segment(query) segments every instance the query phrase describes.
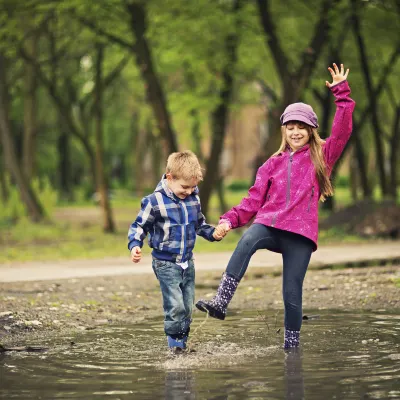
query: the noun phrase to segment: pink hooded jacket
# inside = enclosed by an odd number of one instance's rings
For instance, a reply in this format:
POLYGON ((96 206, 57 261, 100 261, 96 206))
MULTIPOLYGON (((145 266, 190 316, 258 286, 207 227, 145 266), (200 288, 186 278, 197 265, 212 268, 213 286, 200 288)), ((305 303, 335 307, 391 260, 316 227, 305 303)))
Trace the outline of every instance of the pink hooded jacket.
MULTIPOLYGON (((309 145, 307 144, 293 154, 288 150, 270 158, 259 168, 254 185, 249 190, 248 197, 244 198, 239 205, 234 207, 222 216, 220 220, 224 220, 230 223, 232 228, 237 228, 245 225, 255 216, 254 223, 258 223, 299 234, 312 240, 315 244, 314 252, 317 248, 318 230, 318 204, 320 192, 314 166, 310 157, 309 145)), ((352 133, 352 114, 356 103, 350 97, 350 88, 346 80, 336 85, 331 87, 337 108, 333 122, 331 135, 323 145, 323 152, 328 170, 331 171, 333 166, 340 156, 352 133)))

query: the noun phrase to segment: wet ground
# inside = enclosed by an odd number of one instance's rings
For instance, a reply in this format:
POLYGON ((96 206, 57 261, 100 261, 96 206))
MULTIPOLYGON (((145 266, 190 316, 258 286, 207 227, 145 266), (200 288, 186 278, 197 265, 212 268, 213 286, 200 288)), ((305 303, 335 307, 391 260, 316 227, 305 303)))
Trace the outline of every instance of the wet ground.
POLYGON ((108 326, 67 336, 62 332, 39 343, 48 347, 47 352, 7 352, 0 355, 0 398, 11 399, 181 399, 400 399, 400 315, 382 310, 352 313, 326 310, 319 310, 308 314, 311 318, 303 323, 301 351, 288 353, 281 349, 283 332, 280 328, 281 320, 276 311, 260 312, 243 311, 232 313, 226 321, 221 322, 195 314, 190 348, 188 353, 174 358, 168 355, 160 318, 151 319, 127 326, 108 326))

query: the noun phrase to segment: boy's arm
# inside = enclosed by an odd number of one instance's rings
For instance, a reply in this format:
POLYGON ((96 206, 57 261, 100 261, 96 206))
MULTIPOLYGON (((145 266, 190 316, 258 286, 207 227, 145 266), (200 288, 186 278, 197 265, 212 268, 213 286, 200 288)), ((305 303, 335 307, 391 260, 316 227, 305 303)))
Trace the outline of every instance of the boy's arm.
MULTIPOLYGON (((201 209, 201 205, 198 214, 198 226, 196 230, 197 235, 198 235, 202 237, 211 242, 216 241, 216 240, 213 236, 214 230, 215 232, 215 227, 206 223, 206 221, 205 216, 202 214, 201 209)), ((200 205, 200 201, 199 196, 196 196, 198 200, 200 205)))
POLYGON ((264 204, 269 184, 271 162, 271 158, 265 162, 258 170, 254 184, 248 191, 248 196, 242 199, 239 205, 236 206, 220 217, 220 223, 226 223, 233 229, 246 225, 262 206, 264 204))
POLYGON ((128 249, 131 251, 133 247, 138 246, 141 248, 143 245, 143 241, 147 235, 153 225, 155 217, 153 209, 150 200, 146 197, 142 199, 141 205, 141 209, 135 221, 132 223, 128 232, 128 249))
POLYGON ((355 101, 350 98, 349 96, 351 92, 347 79, 331 87, 330 88, 335 97, 336 111, 333 122, 331 134, 323 147, 324 154, 328 169, 332 170, 333 166, 342 153, 352 133, 352 115, 355 105, 355 101))

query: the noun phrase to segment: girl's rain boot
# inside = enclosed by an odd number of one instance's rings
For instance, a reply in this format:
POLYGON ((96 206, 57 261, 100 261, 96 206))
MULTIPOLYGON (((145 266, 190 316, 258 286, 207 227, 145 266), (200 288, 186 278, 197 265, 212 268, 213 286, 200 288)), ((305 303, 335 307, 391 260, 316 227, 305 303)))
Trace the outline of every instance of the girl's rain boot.
POLYGON ((284 349, 287 349, 298 348, 300 343, 300 331, 294 331, 286 329, 285 328, 284 341, 284 349))
POLYGON ((233 296, 239 283, 237 279, 224 273, 221 280, 220 284, 217 290, 217 294, 209 301, 201 299, 196 303, 196 307, 200 310, 204 312, 208 312, 210 316, 221 320, 225 319, 227 307, 233 296))

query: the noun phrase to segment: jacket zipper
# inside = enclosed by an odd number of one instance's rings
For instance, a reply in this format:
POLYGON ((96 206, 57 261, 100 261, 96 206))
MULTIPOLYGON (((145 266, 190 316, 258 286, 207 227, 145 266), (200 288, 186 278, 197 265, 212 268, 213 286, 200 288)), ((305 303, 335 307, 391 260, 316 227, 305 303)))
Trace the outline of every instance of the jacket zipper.
POLYGON ((289 158, 288 167, 288 173, 287 184, 286 201, 286 205, 287 207, 290 201, 290 197, 291 179, 291 173, 293 157, 293 153, 291 153, 289 158))
MULTIPOLYGON (((290 197, 291 179, 291 172, 292 168, 293 154, 294 154, 293 151, 290 155, 288 163, 288 176, 287 181, 286 200, 286 207, 287 207, 290 201, 290 197)), ((276 221, 278 212, 273 216, 271 223, 272 228, 273 227, 276 221)))
POLYGON ((307 212, 311 211, 310 210, 310 206, 314 195, 314 187, 313 185, 310 198, 308 204, 307 212))
POLYGON ((180 210, 182 221, 182 231, 183 245, 182 258, 180 261, 180 262, 184 262, 184 257, 186 250, 186 223, 185 214, 183 208, 183 206, 181 202, 179 202, 180 210))

